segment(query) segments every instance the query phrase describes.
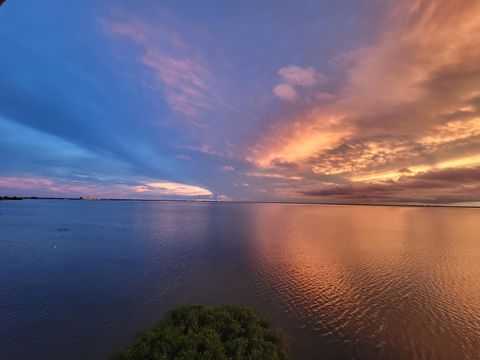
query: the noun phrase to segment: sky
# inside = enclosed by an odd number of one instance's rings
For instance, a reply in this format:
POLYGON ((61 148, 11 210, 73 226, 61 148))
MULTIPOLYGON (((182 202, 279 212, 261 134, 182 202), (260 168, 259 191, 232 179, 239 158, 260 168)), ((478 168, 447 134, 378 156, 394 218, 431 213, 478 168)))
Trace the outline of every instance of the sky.
POLYGON ((107 0, 64 1, 58 0, 34 1, 7 0, 0 9, 0 195, 161 199, 318 202, 472 204, 480 202, 480 1, 476 0, 366 0, 145 1, 107 0))

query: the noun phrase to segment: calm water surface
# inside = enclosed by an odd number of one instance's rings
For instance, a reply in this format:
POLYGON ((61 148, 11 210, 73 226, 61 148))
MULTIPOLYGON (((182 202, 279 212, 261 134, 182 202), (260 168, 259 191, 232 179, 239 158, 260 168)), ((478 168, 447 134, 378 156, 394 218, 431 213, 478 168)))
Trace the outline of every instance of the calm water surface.
POLYGON ((265 204, 217 204, 213 203, 45 201, 0 201, 0 359, 103 359, 129 342, 132 336, 160 319, 165 311, 179 304, 202 303, 209 304, 234 303, 249 306, 285 332, 295 359, 480 359, 480 210, 468 209, 336 206, 265 204))

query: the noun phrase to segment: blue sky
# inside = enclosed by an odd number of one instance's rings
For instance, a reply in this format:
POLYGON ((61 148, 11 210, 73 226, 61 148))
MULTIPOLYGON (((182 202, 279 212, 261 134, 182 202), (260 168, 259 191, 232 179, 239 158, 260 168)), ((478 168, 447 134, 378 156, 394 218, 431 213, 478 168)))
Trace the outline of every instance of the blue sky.
POLYGON ((477 70, 478 52, 471 50, 475 40, 471 35, 479 25, 475 2, 391 1, 165 1, 89 1, 73 2, 58 1, 26 2, 8 0, 0 9, 0 40, 3 46, 0 58, 0 193, 9 195, 88 196, 140 198, 202 198, 228 200, 375 201, 465 202, 478 200, 480 192, 476 185, 480 163, 477 70), (438 49, 448 35, 451 46, 439 54, 438 49), (446 83, 449 91, 436 91, 446 83), (439 59, 427 62, 433 53, 439 59), (437 31, 443 27, 456 32, 437 31))

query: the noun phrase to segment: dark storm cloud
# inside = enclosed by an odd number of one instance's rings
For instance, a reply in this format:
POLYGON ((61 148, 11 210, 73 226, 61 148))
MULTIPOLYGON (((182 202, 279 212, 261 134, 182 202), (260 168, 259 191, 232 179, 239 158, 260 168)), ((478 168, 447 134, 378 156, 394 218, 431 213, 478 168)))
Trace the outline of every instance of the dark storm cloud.
POLYGON ((445 202, 452 203, 468 201, 480 201, 480 167, 435 170, 410 176, 400 177, 397 181, 392 180, 371 184, 352 184, 333 186, 317 190, 305 190, 300 192, 300 195, 316 197, 326 199, 354 200, 369 201, 369 200, 392 202, 429 202, 440 203, 445 202))

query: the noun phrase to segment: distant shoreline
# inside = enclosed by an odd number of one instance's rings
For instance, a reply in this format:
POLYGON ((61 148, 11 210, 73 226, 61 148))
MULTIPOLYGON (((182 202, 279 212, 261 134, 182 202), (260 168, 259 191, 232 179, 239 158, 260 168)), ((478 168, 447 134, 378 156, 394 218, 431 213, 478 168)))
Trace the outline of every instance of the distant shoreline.
POLYGON ((242 200, 233 201, 198 199, 135 199, 113 198, 95 198, 73 197, 48 197, 26 196, 0 196, 0 201, 37 200, 62 200, 85 201, 99 201, 152 202, 178 202, 199 203, 250 204, 278 204, 301 205, 319 205, 342 206, 350 206, 399 207, 418 207, 453 208, 469 208, 478 209, 480 206, 472 205, 459 205, 437 204, 415 204, 407 203, 403 204, 387 203, 382 204, 380 203, 357 203, 353 202, 345 203, 311 202, 285 201, 240 201, 242 200))
POLYGON ((3 200, 13 200, 11 201, 19 200, 23 200, 24 198, 25 197, 9 196, 0 196, 0 201, 3 200))

